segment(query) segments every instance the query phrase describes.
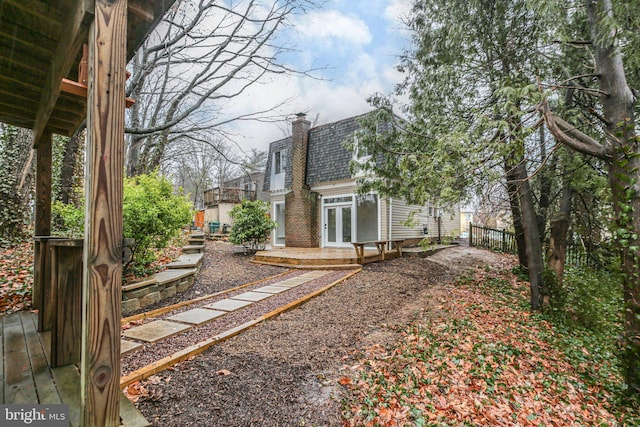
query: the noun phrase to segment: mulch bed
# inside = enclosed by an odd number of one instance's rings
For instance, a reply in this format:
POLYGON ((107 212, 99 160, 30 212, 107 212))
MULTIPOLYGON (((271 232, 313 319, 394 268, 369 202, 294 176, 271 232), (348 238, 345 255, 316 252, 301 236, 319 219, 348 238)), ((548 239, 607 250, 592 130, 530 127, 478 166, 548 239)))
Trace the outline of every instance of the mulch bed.
MULTIPOLYGON (((195 357, 136 385, 139 394, 137 405, 148 420, 158 426, 341 426, 340 405, 343 389, 337 384, 342 373, 357 361, 358 351, 373 344, 385 345, 398 340, 398 326, 437 309, 437 296, 447 291, 450 281, 466 271, 466 265, 485 263, 486 252, 468 249, 468 253, 451 264, 434 262, 428 258, 406 258, 366 265, 363 271, 298 308, 257 326, 195 357), (480 254, 481 262, 474 262, 473 253, 480 254)), ((206 263, 200 274, 206 277, 213 263, 206 263)), ((217 260, 216 269, 226 263, 223 256, 217 260)))

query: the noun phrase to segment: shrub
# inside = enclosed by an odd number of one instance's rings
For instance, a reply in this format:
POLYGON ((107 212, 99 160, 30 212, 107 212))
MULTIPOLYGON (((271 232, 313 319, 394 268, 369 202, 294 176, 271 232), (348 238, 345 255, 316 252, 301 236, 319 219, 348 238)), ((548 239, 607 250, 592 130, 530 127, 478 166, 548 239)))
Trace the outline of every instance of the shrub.
POLYGON ((253 251, 264 249, 267 240, 271 231, 276 228, 277 223, 270 219, 268 206, 265 202, 258 200, 254 201, 244 200, 241 204, 236 206, 231 210, 230 215, 233 220, 233 224, 230 236, 230 241, 236 244, 240 244, 253 251))
MULTIPOLYGON (((138 276, 149 272, 148 266, 157 258, 156 251, 167 247, 171 239, 177 236, 184 225, 188 224, 191 218, 191 204, 187 197, 181 194, 174 194, 171 182, 155 173, 125 179, 124 185, 123 208, 123 237, 136 240, 131 247, 131 255, 124 267, 124 274, 133 273, 138 276)), ((81 237, 84 232, 84 209, 64 204, 56 201, 52 206, 53 225, 54 233, 68 237, 81 237)))
POLYGON ((84 233, 84 206, 77 207, 72 204, 66 204, 60 201, 54 201, 52 204, 52 235, 59 235, 71 238, 82 238, 84 233))
POLYGON ((562 294, 552 299, 552 311, 564 318, 563 320, 595 331, 615 331, 620 327, 623 308, 622 281, 618 274, 604 270, 593 270, 586 267, 580 268, 568 267, 565 272, 562 289, 556 291, 562 294))
POLYGON ((191 216, 191 204, 188 198, 182 194, 174 195, 171 183, 165 178, 155 173, 125 179, 123 212, 124 224, 124 237, 135 239, 130 260, 125 267, 125 274, 130 269, 136 274, 144 273, 144 269, 152 262, 156 260, 155 250, 165 248, 171 239, 179 234, 182 227, 189 223, 191 216))

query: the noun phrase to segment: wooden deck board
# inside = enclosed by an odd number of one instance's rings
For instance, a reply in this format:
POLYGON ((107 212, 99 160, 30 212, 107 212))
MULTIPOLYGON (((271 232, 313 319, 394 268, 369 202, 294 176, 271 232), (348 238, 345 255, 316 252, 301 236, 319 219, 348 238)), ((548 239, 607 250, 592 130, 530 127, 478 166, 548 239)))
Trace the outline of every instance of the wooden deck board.
POLYGON ((0 363, 0 378, 1 382, 0 389, 0 402, 5 403, 4 394, 4 388, 5 388, 4 384, 6 383, 4 373, 4 335, 3 318, 0 318, 0 356, 2 356, 2 363, 0 363))
POLYGON ((147 427, 151 425, 146 419, 139 411, 128 399, 123 392, 120 392, 120 415, 123 427, 147 427))
POLYGON ((35 385, 31 370, 25 338, 20 313, 16 315, 6 316, 3 319, 4 345, 4 365, 5 363, 4 399, 3 403, 7 404, 38 403, 35 385))
POLYGON ((71 427, 79 426, 80 424, 81 413, 80 402, 80 373, 76 365, 68 365, 50 369, 51 371, 56 383, 60 397, 63 403, 69 405, 69 415, 71 427))
MULTIPOLYGON (((255 256, 255 260, 260 263, 279 265, 302 266, 318 266, 318 268, 336 265, 342 266, 351 265, 355 267, 359 265, 358 258, 356 252, 353 248, 303 248, 277 247, 272 249, 263 251, 258 251, 255 256)), ((365 262, 372 261, 379 256, 376 249, 364 248, 365 262)))
POLYGON ((59 395, 49 368, 45 354, 30 313, 26 312, 21 313, 24 332, 31 365, 32 373, 35 383, 38 401, 39 403, 56 404, 60 404, 61 402, 59 395))

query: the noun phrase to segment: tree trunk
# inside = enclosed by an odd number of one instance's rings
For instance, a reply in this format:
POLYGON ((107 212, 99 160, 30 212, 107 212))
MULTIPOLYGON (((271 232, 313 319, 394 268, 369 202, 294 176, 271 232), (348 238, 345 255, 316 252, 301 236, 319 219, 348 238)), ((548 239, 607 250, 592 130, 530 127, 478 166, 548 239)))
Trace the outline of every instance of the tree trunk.
POLYGON ((79 140, 84 137, 84 130, 87 125, 83 123, 74 133, 69 139, 65 148, 63 160, 60 173, 60 187, 57 199, 63 203, 68 204, 72 201, 72 197, 74 186, 74 180, 77 164, 77 160, 81 145, 79 140))
POLYGON ((517 250, 520 267, 527 271, 528 271, 528 261, 526 253, 526 244, 524 236, 524 229, 522 221, 522 216, 518 194, 518 179, 515 175, 515 171, 509 161, 505 161, 506 182, 514 228, 517 250))
POLYGON ((517 184, 519 189, 518 194, 522 216, 522 220, 528 267, 528 273, 530 284, 530 301, 532 310, 539 311, 543 309, 543 299, 547 298, 547 293, 543 281, 543 272, 544 268, 542 256, 542 247, 538 230, 537 218, 534 205, 533 196, 523 161, 521 161, 515 168, 515 173, 520 179, 517 184))
POLYGON ((31 147, 32 134, 30 130, 7 125, 0 128, 0 245, 9 244, 22 239, 25 226, 30 220, 30 204, 33 186, 34 166, 34 151, 31 147))
POLYGON ((551 229, 547 265, 548 268, 555 273, 553 284, 548 284, 550 297, 557 300, 564 296, 563 287, 563 279, 566 256, 566 239, 569 226, 571 207, 571 199, 573 191, 570 185, 569 178, 565 176, 563 188, 561 204, 559 212, 551 221, 551 229))
POLYGON ((605 31, 602 21, 612 17, 613 12, 610 0, 585 0, 586 8, 595 54, 595 59, 600 82, 602 109, 606 127, 607 144, 613 157, 609 164, 609 178, 614 207, 616 229, 614 233, 617 239, 622 263, 625 307, 624 336, 625 352, 623 361, 626 381, 630 392, 640 394, 640 267, 638 257, 640 245, 640 198, 639 194, 640 172, 640 143, 635 133, 634 105, 635 99, 628 85, 625 74, 623 60, 615 40, 615 36, 605 31))
MULTIPOLYGON (((549 162, 549 167, 542 170, 539 176, 540 181, 539 186, 540 195, 539 198, 537 220, 539 236, 542 246, 544 246, 546 227, 551 200, 552 179, 550 175, 554 172, 557 161, 557 157, 553 156, 549 162)), ((545 130, 545 126, 540 126, 539 129, 540 162, 543 163, 547 160, 545 130)))

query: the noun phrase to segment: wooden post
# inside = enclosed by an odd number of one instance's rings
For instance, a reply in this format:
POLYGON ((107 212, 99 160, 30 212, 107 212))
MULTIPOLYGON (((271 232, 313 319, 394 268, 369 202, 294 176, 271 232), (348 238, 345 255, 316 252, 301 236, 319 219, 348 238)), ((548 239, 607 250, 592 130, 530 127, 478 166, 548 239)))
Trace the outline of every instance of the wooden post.
POLYGON ((122 202, 124 159, 124 127, 127 8, 127 0, 95 0, 95 17, 91 25, 89 37, 89 76, 87 126, 86 206, 83 284, 83 310, 81 384, 82 426, 119 426, 120 331, 122 271, 122 202))
MULTIPOLYGON (((51 231, 51 196, 52 166, 52 133, 44 133, 36 145, 35 223, 34 236, 49 236, 51 231)), ((50 328, 50 316, 45 317, 43 311, 44 301, 47 301, 46 291, 48 284, 48 252, 45 241, 35 240, 34 245, 34 282, 32 298, 34 308, 39 309, 38 329, 42 331, 50 328)))
POLYGON ((473 247, 473 226, 472 222, 469 222, 469 246, 472 247, 473 247))
POLYGON ((51 277, 52 289, 51 304, 53 314, 51 332, 51 367, 57 367, 75 363, 80 361, 81 339, 82 289, 82 260, 83 252, 81 239, 57 239, 49 242, 51 265, 51 277))

